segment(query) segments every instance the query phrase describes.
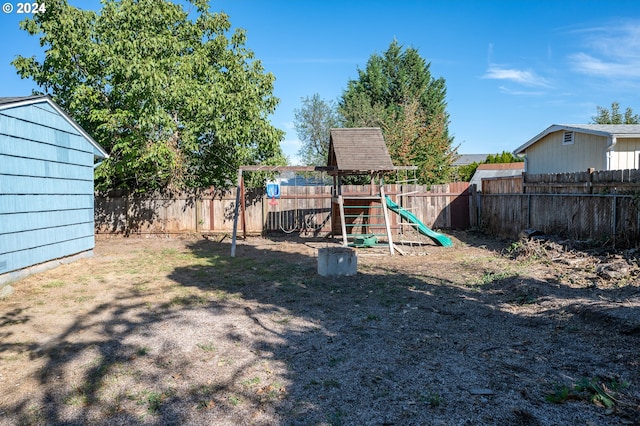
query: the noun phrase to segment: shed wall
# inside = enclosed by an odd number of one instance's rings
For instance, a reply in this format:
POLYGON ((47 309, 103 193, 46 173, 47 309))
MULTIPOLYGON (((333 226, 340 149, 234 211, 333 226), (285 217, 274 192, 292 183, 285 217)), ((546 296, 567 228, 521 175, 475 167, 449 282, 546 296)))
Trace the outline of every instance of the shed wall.
POLYGON ((62 116, 48 104, 44 102, 0 110, 0 275, 41 263, 94 249, 93 165, 94 147, 62 116))
POLYGON ((533 174, 560 173, 581 171, 593 168, 600 170, 606 169, 606 155, 607 137, 580 133, 574 133, 574 143, 567 145, 563 144, 564 132, 560 131, 549 134, 526 150, 527 160, 527 173, 533 174))

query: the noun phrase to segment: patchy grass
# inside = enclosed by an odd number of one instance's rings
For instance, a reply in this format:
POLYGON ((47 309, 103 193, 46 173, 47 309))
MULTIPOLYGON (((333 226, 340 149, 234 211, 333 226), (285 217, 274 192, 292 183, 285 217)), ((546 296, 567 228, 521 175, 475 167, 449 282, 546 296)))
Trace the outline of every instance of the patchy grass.
POLYGON ((53 280, 41 286, 44 288, 52 289, 53 288, 61 288, 65 286, 66 285, 65 281, 61 280, 53 280))
MULTIPOLYGON (((307 245, 258 239, 240 244, 237 258, 228 257, 229 245, 203 240, 130 239, 98 242, 95 257, 30 277, 16 285, 19 297, 2 302, 0 410, 10 424, 80 423, 209 424, 410 424, 518 424, 518 414, 531 420, 526 424, 546 424, 551 417, 561 424, 613 424, 621 415, 624 400, 636 404, 637 389, 621 380, 582 380, 550 389, 540 377, 574 377, 575 372, 606 364, 606 370, 633 383, 637 376, 636 330, 638 305, 636 293, 615 287, 609 289, 566 287, 547 277, 572 277, 576 273, 568 268, 550 270, 547 263, 526 269, 524 259, 508 259, 470 243, 447 249, 430 246, 428 256, 361 257, 357 276, 326 278, 315 274, 315 251, 307 245), (628 322, 615 321, 618 313, 628 315, 628 322), (575 399, 589 404, 560 404, 575 399), (545 397, 556 404, 538 404, 545 397)), ((632 412, 624 420, 637 421, 632 412)))
POLYGON ((214 344, 212 343, 197 343, 196 346, 206 352, 215 352, 216 350, 216 348, 214 344))

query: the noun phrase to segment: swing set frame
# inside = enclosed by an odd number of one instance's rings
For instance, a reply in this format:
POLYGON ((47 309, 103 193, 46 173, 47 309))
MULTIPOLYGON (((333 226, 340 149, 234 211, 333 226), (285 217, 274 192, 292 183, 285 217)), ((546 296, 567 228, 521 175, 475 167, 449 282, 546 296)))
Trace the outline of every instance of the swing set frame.
MULTIPOLYGON (((282 174, 288 172, 300 173, 303 172, 329 172, 335 169, 334 167, 314 166, 266 166, 244 165, 239 167, 237 178, 237 187, 235 204, 234 209, 234 216, 231 251, 231 257, 235 257, 238 229, 238 221, 242 220, 242 226, 243 238, 246 238, 245 195, 244 176, 244 172, 266 172, 282 174)), ((295 232, 296 229, 290 230, 286 230, 280 225, 283 232, 288 233, 295 232)), ((297 219, 294 214, 294 220, 297 221, 297 219)), ((296 199, 296 207, 297 205, 297 197, 296 199)), ((307 224, 305 222, 305 229, 307 224)))

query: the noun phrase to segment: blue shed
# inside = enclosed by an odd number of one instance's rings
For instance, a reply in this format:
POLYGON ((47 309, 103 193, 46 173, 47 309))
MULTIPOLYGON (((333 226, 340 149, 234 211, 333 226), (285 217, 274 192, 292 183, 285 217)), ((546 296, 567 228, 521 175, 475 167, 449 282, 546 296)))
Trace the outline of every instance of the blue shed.
POLYGON ((97 161, 108 157, 106 152, 48 96, 0 98, 0 285, 18 279, 34 270, 45 269, 56 265, 59 259, 71 259, 91 255, 94 247, 94 170, 97 161))

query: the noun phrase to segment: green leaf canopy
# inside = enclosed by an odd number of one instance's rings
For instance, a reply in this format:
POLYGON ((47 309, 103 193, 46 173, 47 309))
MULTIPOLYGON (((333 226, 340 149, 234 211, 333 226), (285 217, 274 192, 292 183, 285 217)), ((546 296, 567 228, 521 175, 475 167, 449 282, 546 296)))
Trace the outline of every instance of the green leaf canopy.
POLYGON ((139 192, 161 189, 183 189, 191 187, 229 186, 240 164, 276 164, 285 161, 279 146, 284 134, 270 124, 268 117, 274 110, 279 100, 273 96, 274 75, 266 72, 250 50, 245 47, 246 35, 240 28, 228 37, 231 26, 227 14, 209 12, 206 0, 191 0, 191 11, 166 0, 105 0, 99 13, 73 8, 64 0, 49 0, 46 12, 24 20, 20 27, 38 37, 45 50, 44 60, 19 56, 12 62, 21 77, 32 79, 102 145, 112 155, 96 172, 97 189, 125 188, 139 192))

